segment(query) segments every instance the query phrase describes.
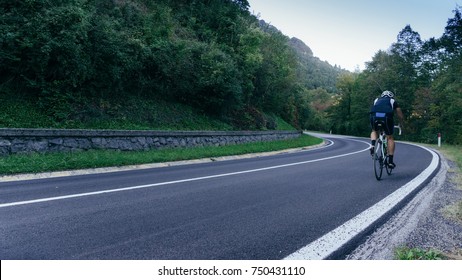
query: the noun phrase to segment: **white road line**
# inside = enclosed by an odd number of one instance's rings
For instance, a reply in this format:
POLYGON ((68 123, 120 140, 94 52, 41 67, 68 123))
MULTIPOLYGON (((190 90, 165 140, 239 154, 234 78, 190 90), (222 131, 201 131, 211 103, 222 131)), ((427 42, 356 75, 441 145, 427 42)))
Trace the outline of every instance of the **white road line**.
POLYGON ((439 158, 436 153, 424 147, 415 144, 407 143, 408 144, 417 146, 430 152, 433 158, 429 166, 421 173, 411 181, 388 196, 376 204, 340 226, 311 243, 285 258, 287 260, 320 260, 325 259, 344 246, 360 233, 366 230, 375 222, 400 203, 405 198, 416 190, 439 166, 439 158))
MULTIPOLYGON (((59 200, 89 196, 111 193, 127 191, 160 186, 189 182, 204 180, 215 178, 237 175, 242 174, 258 172, 275 169, 288 167, 305 164, 327 160, 343 157, 363 152, 369 149, 367 149, 335 156, 299 162, 262 168, 248 170, 236 172, 226 173, 208 176, 185 179, 151 184, 128 187, 108 190, 91 192, 83 193, 61 196, 38 199, 22 201, 0 204, 0 208, 11 207, 15 206, 39 203, 59 200)), ((331 142, 328 146, 334 145, 334 141, 329 141, 331 142)))

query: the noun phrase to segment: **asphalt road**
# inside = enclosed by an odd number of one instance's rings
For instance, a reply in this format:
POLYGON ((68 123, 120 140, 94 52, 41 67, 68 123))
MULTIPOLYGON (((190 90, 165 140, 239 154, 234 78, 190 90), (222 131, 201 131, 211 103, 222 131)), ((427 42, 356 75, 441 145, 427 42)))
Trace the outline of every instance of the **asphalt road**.
POLYGON ((399 189, 421 173, 432 161, 432 153, 419 147, 402 143, 397 144, 396 168, 391 176, 385 175, 381 182, 375 179, 366 139, 334 138, 328 139, 329 145, 322 148, 264 157, 109 173, 24 181, 0 182, 0 259, 165 259, 169 260, 194 259, 212 260, 217 259, 283 259, 335 229, 399 189))

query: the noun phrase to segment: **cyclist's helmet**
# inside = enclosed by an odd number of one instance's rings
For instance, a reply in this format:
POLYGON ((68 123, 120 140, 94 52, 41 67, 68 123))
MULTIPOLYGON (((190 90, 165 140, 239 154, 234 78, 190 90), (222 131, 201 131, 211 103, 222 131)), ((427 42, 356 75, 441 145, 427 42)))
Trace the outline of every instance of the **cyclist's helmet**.
POLYGON ((381 97, 385 97, 386 96, 392 98, 394 97, 394 93, 390 91, 383 91, 383 94, 382 92, 381 97))

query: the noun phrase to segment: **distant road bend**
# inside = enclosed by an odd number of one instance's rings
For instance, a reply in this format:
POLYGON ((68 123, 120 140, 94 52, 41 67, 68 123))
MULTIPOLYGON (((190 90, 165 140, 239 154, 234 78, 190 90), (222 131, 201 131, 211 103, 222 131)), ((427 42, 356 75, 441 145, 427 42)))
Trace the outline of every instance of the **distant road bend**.
POLYGON ((270 156, 130 171, 23 181, 0 182, 0 259, 235 259, 308 259, 341 258, 354 243, 377 219, 390 215, 390 209, 400 204, 405 197, 414 193, 439 167, 439 158, 435 153, 423 147, 402 143, 397 144, 396 160, 397 168, 392 175, 379 182, 374 177, 367 139, 322 135, 328 144, 322 148, 270 156))

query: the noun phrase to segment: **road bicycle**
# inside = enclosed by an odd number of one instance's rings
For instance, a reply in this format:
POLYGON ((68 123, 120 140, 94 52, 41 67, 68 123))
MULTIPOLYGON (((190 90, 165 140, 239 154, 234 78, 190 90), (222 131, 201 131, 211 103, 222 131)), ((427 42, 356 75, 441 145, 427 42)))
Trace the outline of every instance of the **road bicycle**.
MULTIPOLYGON (((387 174, 391 176, 393 169, 388 166, 388 151, 387 153, 388 145, 388 139, 385 134, 384 130, 384 126, 385 126, 384 122, 377 122, 377 128, 378 138, 374 147, 373 160, 374 170, 375 176, 377 180, 381 180, 384 166, 385 167, 387 174)), ((398 125, 393 127, 399 129, 399 136, 402 132, 401 127, 402 126, 398 125)))

